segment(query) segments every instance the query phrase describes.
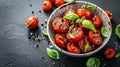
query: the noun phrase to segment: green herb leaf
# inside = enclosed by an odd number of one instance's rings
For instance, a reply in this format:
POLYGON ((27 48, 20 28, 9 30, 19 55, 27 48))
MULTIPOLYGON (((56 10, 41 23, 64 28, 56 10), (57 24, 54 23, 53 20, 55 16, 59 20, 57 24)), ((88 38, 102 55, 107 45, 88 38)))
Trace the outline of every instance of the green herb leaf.
POLYGON ((42 34, 46 36, 48 36, 47 30, 42 30, 42 34))
POLYGON ((120 39, 120 24, 118 24, 115 29, 115 33, 120 39))
POLYGON ((99 59, 95 57, 92 57, 88 59, 86 63, 86 66, 89 67, 100 67, 100 60, 99 59))
POLYGON ((80 17, 76 14, 74 13, 70 13, 66 15, 62 18, 64 18, 70 20, 75 20, 79 18, 80 17))
POLYGON ((90 20, 83 20, 82 24, 84 27, 89 29, 95 32, 96 32, 96 30, 93 24, 90 20))
POLYGON ((63 0, 68 3, 75 1, 73 0, 63 0))
POLYGON ((101 30, 101 32, 104 37, 108 37, 109 34, 107 28, 106 27, 102 27, 101 30))
POLYGON ((89 47, 89 46, 88 42, 84 47, 84 51, 87 52, 89 47))
POLYGON ((59 55, 57 51, 53 49, 47 48, 47 53, 50 58, 55 59, 59 59, 59 55))
POLYGON ((89 5, 87 6, 86 7, 86 8, 92 11, 95 11, 97 9, 93 6, 89 5))
POLYGON ((69 36, 72 38, 74 38, 74 35, 71 33, 69 33, 69 36))
POLYGON ((85 20, 85 16, 84 15, 81 19, 77 19, 76 22, 76 23, 80 23, 83 22, 84 18, 85 20))
POLYGON ((69 33, 74 27, 74 25, 71 25, 69 28, 69 33))
POLYGON ((115 56, 115 58, 120 58, 120 53, 117 53, 115 56))

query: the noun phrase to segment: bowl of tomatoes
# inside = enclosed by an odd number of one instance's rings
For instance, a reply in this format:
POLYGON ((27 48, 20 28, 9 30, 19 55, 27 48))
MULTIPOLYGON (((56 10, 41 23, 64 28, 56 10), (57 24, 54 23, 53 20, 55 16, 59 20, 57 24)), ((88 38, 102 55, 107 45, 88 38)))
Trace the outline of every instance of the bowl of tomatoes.
POLYGON ((89 56, 93 54, 94 54, 102 49, 106 44, 109 40, 112 32, 112 28, 110 19, 109 18, 103 9, 96 5, 92 3, 84 1, 74 1, 76 2, 66 3, 64 4, 59 7, 53 11, 53 12, 50 16, 47 23, 47 28, 48 36, 53 45, 61 52, 69 56, 76 57, 84 57, 89 56))

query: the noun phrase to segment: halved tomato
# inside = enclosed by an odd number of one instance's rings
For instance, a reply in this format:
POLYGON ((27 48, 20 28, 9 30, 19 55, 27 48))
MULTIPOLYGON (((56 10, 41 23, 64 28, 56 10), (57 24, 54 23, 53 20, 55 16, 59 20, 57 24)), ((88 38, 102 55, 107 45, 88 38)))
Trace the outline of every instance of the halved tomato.
POLYGON ((69 9, 64 13, 64 17, 66 14, 72 13, 75 13, 75 10, 74 10, 70 8, 71 9, 69 9))
POLYGON ((84 33, 82 29, 76 26, 70 31, 68 31, 68 33, 66 35, 67 39, 71 41, 69 42, 76 42, 80 40, 81 39, 82 39, 84 33))
POLYGON ((103 40, 100 30, 97 29, 97 32, 95 34, 93 31, 89 31, 88 35, 90 39, 90 41, 94 44, 98 46, 102 45, 103 41, 103 40))
POLYGON ((66 46, 68 42, 68 41, 64 34, 56 34, 55 37, 55 41, 58 46, 62 48, 66 48, 66 46))
POLYGON ((68 31, 69 27, 69 21, 67 19, 59 18, 55 18, 52 23, 52 26, 55 32, 62 33, 66 33, 68 31))
POLYGON ((74 43, 68 43, 67 46, 67 51, 71 53, 78 54, 80 54, 81 51, 78 49, 74 43))
POLYGON ((102 24, 102 21, 100 17, 96 15, 94 15, 94 18, 93 16, 92 21, 94 25, 96 28, 100 28, 102 24))

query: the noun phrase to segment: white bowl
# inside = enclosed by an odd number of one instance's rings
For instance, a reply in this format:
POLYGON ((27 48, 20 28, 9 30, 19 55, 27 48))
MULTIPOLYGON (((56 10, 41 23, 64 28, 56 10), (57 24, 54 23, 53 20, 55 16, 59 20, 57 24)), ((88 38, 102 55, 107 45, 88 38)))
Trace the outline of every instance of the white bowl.
POLYGON ((48 36, 53 45, 57 48, 60 52, 69 56, 76 57, 84 57, 89 56, 97 52, 103 48, 109 40, 112 32, 112 26, 109 18, 106 13, 105 13, 103 9, 102 9, 98 6, 92 3, 84 1, 75 1, 77 2, 67 3, 66 3, 63 5, 54 10, 52 14, 50 16, 47 23, 47 28, 48 36), (70 8, 75 9, 75 10, 81 7, 83 5, 91 5, 95 7, 96 7, 95 15, 96 13, 100 18, 101 16, 101 18, 103 22, 103 24, 102 25, 108 29, 109 35, 106 39, 105 37, 103 43, 101 46, 94 50, 90 52, 86 53, 76 54, 70 53, 62 49, 56 45, 54 38, 55 33, 51 25, 53 20, 57 17, 61 17, 65 11, 66 11, 70 8))

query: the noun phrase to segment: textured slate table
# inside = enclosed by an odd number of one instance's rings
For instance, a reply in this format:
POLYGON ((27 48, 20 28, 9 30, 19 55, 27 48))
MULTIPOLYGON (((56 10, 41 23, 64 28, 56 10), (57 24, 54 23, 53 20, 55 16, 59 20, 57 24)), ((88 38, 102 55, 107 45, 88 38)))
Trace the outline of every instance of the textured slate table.
MULTIPOLYGON (((40 22, 39 21, 39 26, 44 23, 44 22, 50 15, 55 8, 52 11, 48 12, 44 12, 41 7, 41 2, 45 1, 43 0, 0 0, 0 67, 85 67, 85 63, 89 57, 83 58, 75 58, 64 55, 60 53, 60 60, 55 60, 51 59, 47 56, 46 49, 50 44, 45 40, 43 40, 37 44, 39 44, 39 48, 33 47, 34 42, 31 42, 28 38, 28 33, 26 28, 24 24, 25 20, 30 16, 34 15, 38 17, 40 22)), ((108 47, 112 47, 116 49, 116 52, 120 52, 120 39, 117 38, 114 33, 115 26, 120 23, 120 10, 119 5, 120 7, 119 0, 85 0, 93 3, 96 4, 105 10, 106 9, 108 9, 112 11, 113 13, 113 22, 112 20, 113 31, 112 35, 109 41, 105 47, 104 49, 92 56, 98 57, 100 59, 101 63, 101 67, 120 67, 120 59, 106 60, 103 55, 103 50, 108 47)))

